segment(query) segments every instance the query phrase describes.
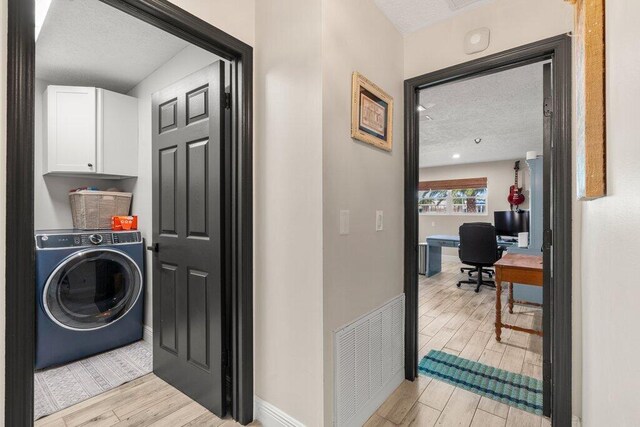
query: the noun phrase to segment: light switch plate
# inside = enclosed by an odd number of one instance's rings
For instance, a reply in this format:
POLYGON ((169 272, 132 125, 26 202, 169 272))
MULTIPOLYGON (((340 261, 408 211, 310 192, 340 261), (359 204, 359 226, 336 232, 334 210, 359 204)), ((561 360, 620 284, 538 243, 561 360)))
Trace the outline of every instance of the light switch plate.
POLYGON ((376 213, 376 231, 382 231, 383 229, 383 211, 381 210, 377 210, 376 213))
POLYGON ((339 234, 342 235, 348 235, 349 233, 349 210, 340 210, 340 225, 339 234))

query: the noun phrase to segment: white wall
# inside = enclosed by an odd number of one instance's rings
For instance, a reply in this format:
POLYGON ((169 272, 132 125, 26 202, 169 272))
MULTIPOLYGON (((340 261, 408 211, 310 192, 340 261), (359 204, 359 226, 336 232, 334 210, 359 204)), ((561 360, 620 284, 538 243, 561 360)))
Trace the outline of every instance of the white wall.
MULTIPOLYGON (((216 55, 195 46, 189 45, 143 80, 127 94, 138 98, 139 137, 138 144, 138 179, 127 180, 127 191, 131 191, 134 195, 132 203, 132 213, 138 216, 138 226, 146 242, 151 242, 152 238, 152 101, 152 94, 167 87, 185 77, 220 59, 216 55)), ((152 273, 151 265, 153 255, 146 250, 146 263, 145 316, 145 325, 152 327, 152 289, 151 285, 152 273)))
POLYGON ((638 136, 640 132, 640 122, 637 118, 637 101, 640 97, 640 83, 637 78, 640 67, 640 38, 637 24, 640 20, 640 2, 633 0, 606 1, 607 75, 607 177, 608 197, 583 203, 582 226, 583 382, 583 423, 584 427, 609 426, 640 426, 640 410, 638 403, 637 385, 640 381, 640 370, 637 363, 640 346, 639 312, 640 288, 637 283, 638 243, 640 236, 640 201, 636 194, 640 179, 638 136))
MULTIPOLYGON (((440 234, 449 235, 457 235, 459 227, 464 223, 477 221, 493 223, 493 211, 502 211, 511 209, 507 200, 510 186, 514 183, 514 160, 501 161, 423 168, 419 169, 419 177, 420 181, 456 179, 487 177, 488 203, 487 215, 419 215, 419 241, 424 242, 427 236, 440 234)), ((521 158, 521 170, 519 174, 519 185, 523 187, 526 200, 520 207, 525 210, 529 208, 530 173, 525 161, 521 158)), ((443 254, 458 256, 457 249, 451 248, 443 248, 443 254)))
POLYGON ((476 9, 405 36, 405 61, 404 74, 406 78, 412 77, 471 60, 478 57, 492 54, 571 31, 573 27, 572 7, 562 0, 496 0, 476 9), (469 31, 486 26, 491 30, 491 46, 484 52, 473 55, 466 55, 463 50, 464 35, 469 31))
POLYGON ((34 135, 35 150, 34 157, 34 224, 36 230, 55 229, 68 229, 73 228, 71 210, 68 196, 69 190, 81 187, 94 186, 102 190, 117 188, 124 190, 130 188, 129 180, 105 180, 80 177, 42 176, 44 160, 43 153, 43 134, 46 130, 46 123, 43 123, 43 94, 48 85, 57 83, 35 79, 35 103, 34 120, 35 124, 34 135))
POLYGON ((333 363, 333 332, 340 327, 353 321, 403 292, 404 197, 403 192, 404 173, 403 136, 403 43, 402 36, 374 4, 373 0, 323 0, 323 25, 322 71, 323 77, 323 183, 324 331, 325 425, 332 425, 334 368, 333 363), (353 71, 358 71, 378 85, 394 98, 393 149, 390 153, 350 138, 351 114, 351 76, 353 71), (350 235, 339 235, 339 210, 350 210, 350 235), (384 211, 384 231, 375 232, 376 209, 384 211))
MULTIPOLYGON (((573 31, 573 7, 562 0, 495 0, 469 12, 407 35, 404 42, 404 78, 413 77, 540 40, 573 31), (491 46, 483 52, 472 55, 466 55, 463 50, 463 38, 467 32, 480 27, 488 27, 491 31, 491 46)), ((580 226, 581 204, 575 201, 573 208, 573 279, 572 283, 573 297, 572 315, 573 319, 572 341, 573 351, 573 413, 579 416, 582 411, 582 381, 581 315, 580 292, 581 265, 580 248, 581 230, 580 226)), ((623 0, 624 5, 631 0, 623 0)))
POLYGON ((257 396, 308 426, 321 426, 323 417, 322 327, 323 323, 322 218, 322 119, 321 0, 271 0, 256 2, 256 28, 255 145, 254 149, 255 173, 255 289, 254 297, 255 363, 255 391, 257 396))

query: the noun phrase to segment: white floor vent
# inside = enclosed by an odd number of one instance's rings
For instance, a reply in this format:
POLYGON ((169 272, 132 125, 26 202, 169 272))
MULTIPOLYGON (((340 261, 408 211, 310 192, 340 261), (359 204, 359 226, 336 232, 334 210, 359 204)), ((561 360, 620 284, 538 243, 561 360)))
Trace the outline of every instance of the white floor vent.
POLYGON ((405 298, 403 293, 383 306, 335 332, 334 341, 335 381, 334 426, 361 426, 404 379, 404 326, 405 298))

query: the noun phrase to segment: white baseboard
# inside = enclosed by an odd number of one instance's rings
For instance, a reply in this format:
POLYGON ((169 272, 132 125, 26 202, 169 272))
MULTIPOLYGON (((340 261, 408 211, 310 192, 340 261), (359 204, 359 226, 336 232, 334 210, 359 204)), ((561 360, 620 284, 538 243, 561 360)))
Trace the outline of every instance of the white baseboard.
POLYGON ((581 427, 581 420, 578 416, 574 415, 572 417, 572 427, 581 427))
POLYGON ((254 419, 260 422, 262 426, 267 427, 305 427, 304 424, 300 422, 275 406, 261 399, 258 396, 254 396, 254 419))
POLYGON ((153 345, 153 332, 151 327, 146 325, 144 325, 143 330, 143 340, 152 345, 153 345))

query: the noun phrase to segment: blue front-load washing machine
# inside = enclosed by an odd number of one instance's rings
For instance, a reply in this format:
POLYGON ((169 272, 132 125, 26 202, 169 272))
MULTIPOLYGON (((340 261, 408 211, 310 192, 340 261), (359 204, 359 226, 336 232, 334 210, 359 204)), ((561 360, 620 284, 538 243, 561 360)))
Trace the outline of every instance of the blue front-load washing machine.
POLYGON ((144 250, 141 235, 138 231, 111 231, 45 230, 36 232, 36 298, 37 308, 36 369, 62 364, 134 342, 142 339, 143 334, 144 266, 144 250))

